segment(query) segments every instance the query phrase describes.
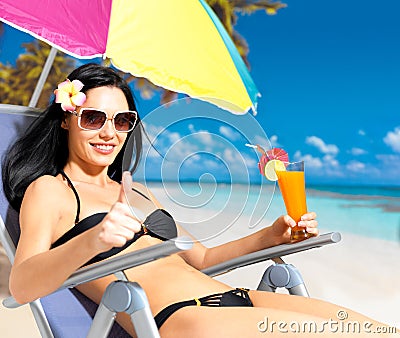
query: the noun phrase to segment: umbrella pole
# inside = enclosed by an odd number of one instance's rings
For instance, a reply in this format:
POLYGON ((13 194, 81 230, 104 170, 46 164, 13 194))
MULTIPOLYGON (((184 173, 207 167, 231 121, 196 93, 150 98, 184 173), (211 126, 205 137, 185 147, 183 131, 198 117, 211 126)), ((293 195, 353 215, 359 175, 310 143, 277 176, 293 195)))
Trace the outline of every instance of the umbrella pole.
POLYGON ((48 56, 38 81, 29 103, 29 107, 36 107, 38 101, 44 85, 45 83, 51 68, 56 55, 58 50, 54 47, 52 47, 48 56))

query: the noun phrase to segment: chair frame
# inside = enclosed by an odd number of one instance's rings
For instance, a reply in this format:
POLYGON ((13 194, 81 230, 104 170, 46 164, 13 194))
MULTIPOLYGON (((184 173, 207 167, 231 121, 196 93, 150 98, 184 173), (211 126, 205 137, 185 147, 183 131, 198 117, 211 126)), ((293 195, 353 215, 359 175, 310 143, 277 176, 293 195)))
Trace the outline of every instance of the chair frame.
MULTIPOLYGON (((145 294, 139 284, 128 281, 123 271, 127 269, 153 261, 192 247, 193 242, 187 237, 179 237, 171 240, 121 256, 102 261, 77 270, 63 283, 59 290, 73 287, 112 274, 116 275, 119 280, 112 283, 108 286, 94 318, 88 336, 89 338, 100 337, 107 337, 115 318, 116 312, 126 312, 130 315, 136 331, 139 337, 159 338, 159 334, 150 310, 145 294)), ((337 243, 342 239, 339 232, 331 232, 299 242, 291 244, 284 244, 245 255, 222 263, 203 270, 202 272, 212 277, 246 266, 268 260, 272 260, 276 263, 268 267, 259 284, 258 290, 270 291, 274 292, 277 287, 286 287, 290 293, 303 296, 308 296, 302 277, 294 266, 284 263, 280 256, 285 256, 303 251, 321 247, 330 244, 337 243), (278 277, 271 279, 271 273, 278 277)), ((29 303, 41 334, 45 338, 54 338, 39 299, 29 303)), ((0 219, 0 239, 11 261, 15 250, 2 219, 0 219)), ((8 308, 16 308, 22 305, 16 302, 12 296, 3 300, 3 305, 8 308)))

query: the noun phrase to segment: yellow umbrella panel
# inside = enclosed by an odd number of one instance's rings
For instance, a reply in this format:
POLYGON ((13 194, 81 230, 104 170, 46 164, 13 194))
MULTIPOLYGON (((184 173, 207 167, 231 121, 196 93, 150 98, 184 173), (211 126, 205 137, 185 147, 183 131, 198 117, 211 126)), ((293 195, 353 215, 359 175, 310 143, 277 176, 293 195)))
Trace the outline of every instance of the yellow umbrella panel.
POLYGON ((118 68, 139 77, 145 77, 158 86, 211 102, 234 113, 245 113, 251 108, 255 111, 255 102, 259 94, 247 71, 243 61, 222 25, 205 2, 194 0, 168 0, 154 1, 130 0, 128 6, 125 0, 113 0, 106 51, 105 55, 111 59, 113 64, 118 68))

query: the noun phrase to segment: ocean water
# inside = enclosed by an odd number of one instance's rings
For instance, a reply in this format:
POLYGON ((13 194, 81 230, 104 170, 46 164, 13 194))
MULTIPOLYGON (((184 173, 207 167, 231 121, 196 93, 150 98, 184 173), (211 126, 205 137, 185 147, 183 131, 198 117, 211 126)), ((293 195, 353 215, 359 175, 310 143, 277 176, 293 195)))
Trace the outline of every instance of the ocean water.
POLYGON ((308 189, 308 205, 310 209, 317 211, 322 226, 326 226, 332 230, 346 232, 393 241, 400 241, 400 188, 392 187, 328 187, 318 186, 308 189))
MULTIPOLYGON (((235 223, 239 223, 244 235, 247 229, 252 230, 257 229, 275 219, 280 215, 286 213, 282 197, 277 187, 273 184, 257 185, 226 184, 190 183, 151 183, 148 187, 157 189, 158 194, 165 194, 169 202, 167 206, 173 214, 181 223, 199 226, 201 222, 205 224, 213 222, 213 229, 208 231, 214 234, 225 230, 235 223)), ((321 232, 332 231, 355 234, 393 241, 400 241, 400 187, 380 187, 322 186, 307 186, 307 202, 308 210, 317 212, 321 232)))

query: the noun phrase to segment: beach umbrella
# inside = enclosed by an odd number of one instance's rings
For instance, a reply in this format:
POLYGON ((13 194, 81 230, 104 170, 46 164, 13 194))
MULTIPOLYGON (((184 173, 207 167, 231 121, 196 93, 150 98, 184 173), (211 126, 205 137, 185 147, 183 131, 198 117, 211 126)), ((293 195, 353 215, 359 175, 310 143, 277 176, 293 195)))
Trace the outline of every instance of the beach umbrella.
MULTIPOLYGON (((244 113, 250 109, 254 111, 259 93, 231 39, 214 13, 204 0, 16 0, 0 0, 0 20, 14 27, 49 43, 53 48, 54 57, 57 49, 78 58, 109 57, 114 66, 137 77, 144 77, 156 85, 173 91, 211 102, 234 113, 244 113)), ((47 67, 51 67, 52 60, 48 60, 47 67)))

